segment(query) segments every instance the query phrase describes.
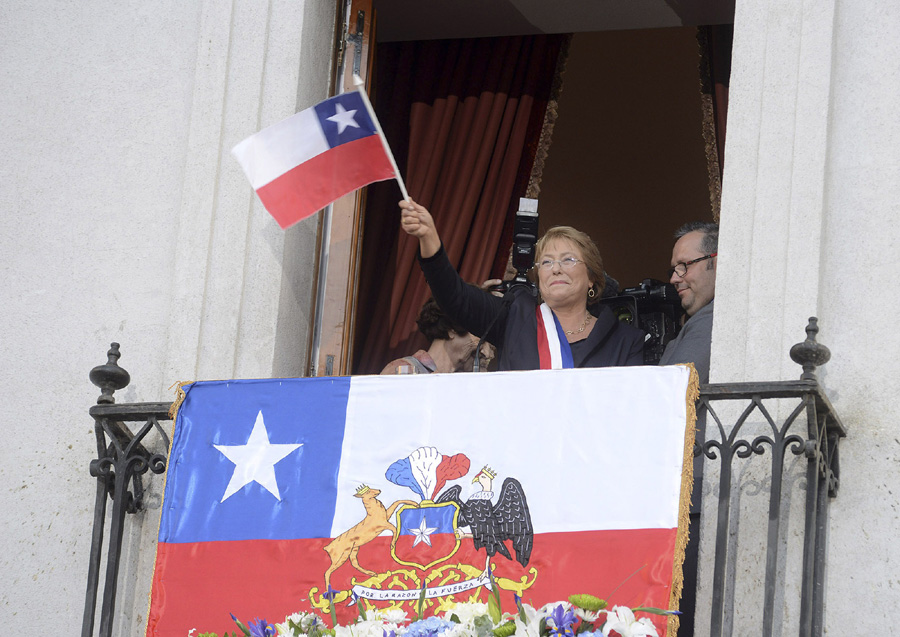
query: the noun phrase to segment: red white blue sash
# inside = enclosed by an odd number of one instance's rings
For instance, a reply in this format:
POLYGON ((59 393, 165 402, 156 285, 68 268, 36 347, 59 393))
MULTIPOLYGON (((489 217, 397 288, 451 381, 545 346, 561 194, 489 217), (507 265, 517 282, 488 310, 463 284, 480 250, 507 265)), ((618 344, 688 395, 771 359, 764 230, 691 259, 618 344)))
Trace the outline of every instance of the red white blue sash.
POLYGON ((536 308, 537 330, 537 344, 540 362, 540 369, 552 369, 573 368, 574 364, 570 346, 566 338, 564 331, 555 315, 545 302, 536 308))

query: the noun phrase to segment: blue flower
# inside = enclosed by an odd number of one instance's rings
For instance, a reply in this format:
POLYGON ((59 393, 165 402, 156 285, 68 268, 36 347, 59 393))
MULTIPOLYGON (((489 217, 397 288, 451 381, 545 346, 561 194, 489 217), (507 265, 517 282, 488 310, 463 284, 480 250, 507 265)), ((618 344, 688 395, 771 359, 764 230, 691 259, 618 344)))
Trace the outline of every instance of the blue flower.
POLYGON ((432 617, 412 623, 404 633, 404 637, 434 637, 442 633, 448 629, 454 626, 453 622, 441 619, 433 615, 432 617))
POLYGON ((249 622, 248 628, 252 637, 273 637, 278 634, 274 625, 268 624, 266 620, 258 618, 254 621, 249 622))
POLYGON ((550 635, 571 637, 574 635, 573 626, 577 619, 573 611, 565 609, 564 605, 559 604, 549 617, 555 626, 550 631, 550 635))

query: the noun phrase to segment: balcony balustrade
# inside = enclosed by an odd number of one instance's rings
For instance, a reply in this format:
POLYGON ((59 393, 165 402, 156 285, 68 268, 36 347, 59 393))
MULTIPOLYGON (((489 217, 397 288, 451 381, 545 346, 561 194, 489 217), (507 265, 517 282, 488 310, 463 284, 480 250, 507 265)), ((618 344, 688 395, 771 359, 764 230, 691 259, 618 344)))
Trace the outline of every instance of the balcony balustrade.
MULTIPOLYGON (((767 637, 775 633, 778 625, 776 597, 783 571, 783 505, 789 489, 804 486, 784 479, 792 457, 805 459, 805 495, 799 623, 800 637, 821 636, 823 628, 829 500, 837 495, 839 483, 838 444, 847 432, 816 377, 816 368, 830 360, 829 350, 817 342, 816 318, 810 318, 806 340, 791 348, 791 358, 804 368, 800 380, 732 383, 701 385, 698 412, 706 417, 705 433, 699 433, 694 456, 703 456, 708 472, 717 468, 718 479, 711 608, 695 610, 695 627, 703 624, 708 616, 709 634, 715 637, 730 634, 732 627, 728 625, 729 591, 734 592, 727 575, 735 572, 736 545, 742 537, 733 533, 735 489, 735 463, 769 453, 768 514, 763 591, 760 633, 767 637), (738 414, 733 420, 722 417, 724 411, 738 414), (786 413, 785 418, 775 418, 772 413, 786 413)), ((153 444, 169 449, 169 438, 161 423, 170 419, 171 402, 116 404, 113 393, 129 385, 130 375, 118 365, 119 344, 112 343, 106 364, 93 368, 89 379, 102 390, 96 405, 89 409, 95 424, 98 455, 90 464, 90 472, 98 481, 82 633, 82 637, 94 636, 105 532, 108 527, 98 636, 111 637, 126 518, 144 511, 144 478, 165 471, 166 455, 149 451, 145 441, 152 434, 160 437, 153 444), (107 504, 112 501, 111 515, 107 516, 107 504)))

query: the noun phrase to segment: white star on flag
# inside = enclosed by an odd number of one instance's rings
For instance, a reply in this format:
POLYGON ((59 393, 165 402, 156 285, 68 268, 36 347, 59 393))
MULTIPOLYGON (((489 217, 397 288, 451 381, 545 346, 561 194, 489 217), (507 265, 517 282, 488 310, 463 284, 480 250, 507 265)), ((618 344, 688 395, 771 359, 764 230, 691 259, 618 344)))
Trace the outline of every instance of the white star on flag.
POLYGON ((338 127, 338 135, 342 134, 347 127, 351 126, 355 128, 360 128, 359 124, 355 121, 354 116, 357 111, 356 109, 347 111, 339 102, 336 106, 336 114, 325 119, 336 123, 338 127))
POLYGON ((431 528, 427 527, 425 518, 423 516, 419 528, 409 528, 407 530, 413 533, 416 537, 412 546, 413 548, 421 542, 425 542, 428 546, 432 546, 429 536, 437 530, 437 528, 431 528))
POLYGON ((280 501, 281 499, 273 466, 293 451, 302 446, 302 444, 270 444, 262 413, 260 410, 246 445, 212 445, 235 464, 234 472, 222 498, 221 503, 250 482, 256 482, 266 489, 280 501))

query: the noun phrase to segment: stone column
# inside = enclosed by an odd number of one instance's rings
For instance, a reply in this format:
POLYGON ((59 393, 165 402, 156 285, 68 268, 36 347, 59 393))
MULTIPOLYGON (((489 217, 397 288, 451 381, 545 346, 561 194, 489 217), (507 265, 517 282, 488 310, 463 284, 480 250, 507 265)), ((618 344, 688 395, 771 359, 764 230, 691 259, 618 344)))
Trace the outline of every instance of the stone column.
MULTIPOLYGON (((176 244, 172 246, 176 260, 163 381, 300 376, 304 372, 316 253, 317 217, 312 217, 283 232, 261 205, 230 151, 240 140, 329 96, 336 3, 284 0, 262 3, 251 0, 203 0, 176 244)), ((137 526, 123 552, 123 570, 134 576, 122 588, 134 601, 133 619, 122 616, 120 634, 137 634, 144 626, 160 516, 158 509, 132 522, 137 526)), ((155 479, 151 487, 158 508, 163 482, 155 479)))
POLYGON ((229 150, 245 137, 328 96, 336 5, 311 2, 203 2, 188 145, 176 249, 177 257, 167 360, 170 379, 269 377, 273 375, 301 375, 305 363, 308 319, 315 261, 316 218, 311 219, 283 232, 262 207, 229 150))
MULTIPOLYGON (((737 3, 722 206, 711 382, 799 379, 800 369, 788 357, 789 346, 801 340, 808 316, 819 316, 819 341, 831 348, 832 360, 818 374, 851 434, 841 446, 842 485, 838 498, 832 502, 825 627, 837 630, 845 616, 857 615, 854 633, 874 630, 892 617, 899 595, 890 593, 899 553, 891 541, 900 491, 900 471, 893 460, 900 448, 894 432, 900 411, 891 393, 876 381, 897 376, 900 345, 896 327, 898 305, 891 291, 900 236, 896 223, 900 206, 900 6, 889 0, 858 2, 851 0, 747 0, 737 3)), ((764 485, 767 461, 754 458, 738 481, 737 494, 744 515, 732 530, 738 534, 738 568, 728 576, 733 634, 755 634, 759 629, 763 583, 757 561, 764 548, 767 518, 750 487, 764 485)), ((785 496, 783 541, 786 551, 779 567, 787 577, 777 592, 776 633, 795 634, 799 611, 799 582, 791 576, 796 552, 790 547, 802 541, 802 505, 806 481, 786 478, 796 493, 785 496)), ((698 621, 701 636, 710 604, 716 495, 715 471, 708 471, 705 483, 698 621)))

